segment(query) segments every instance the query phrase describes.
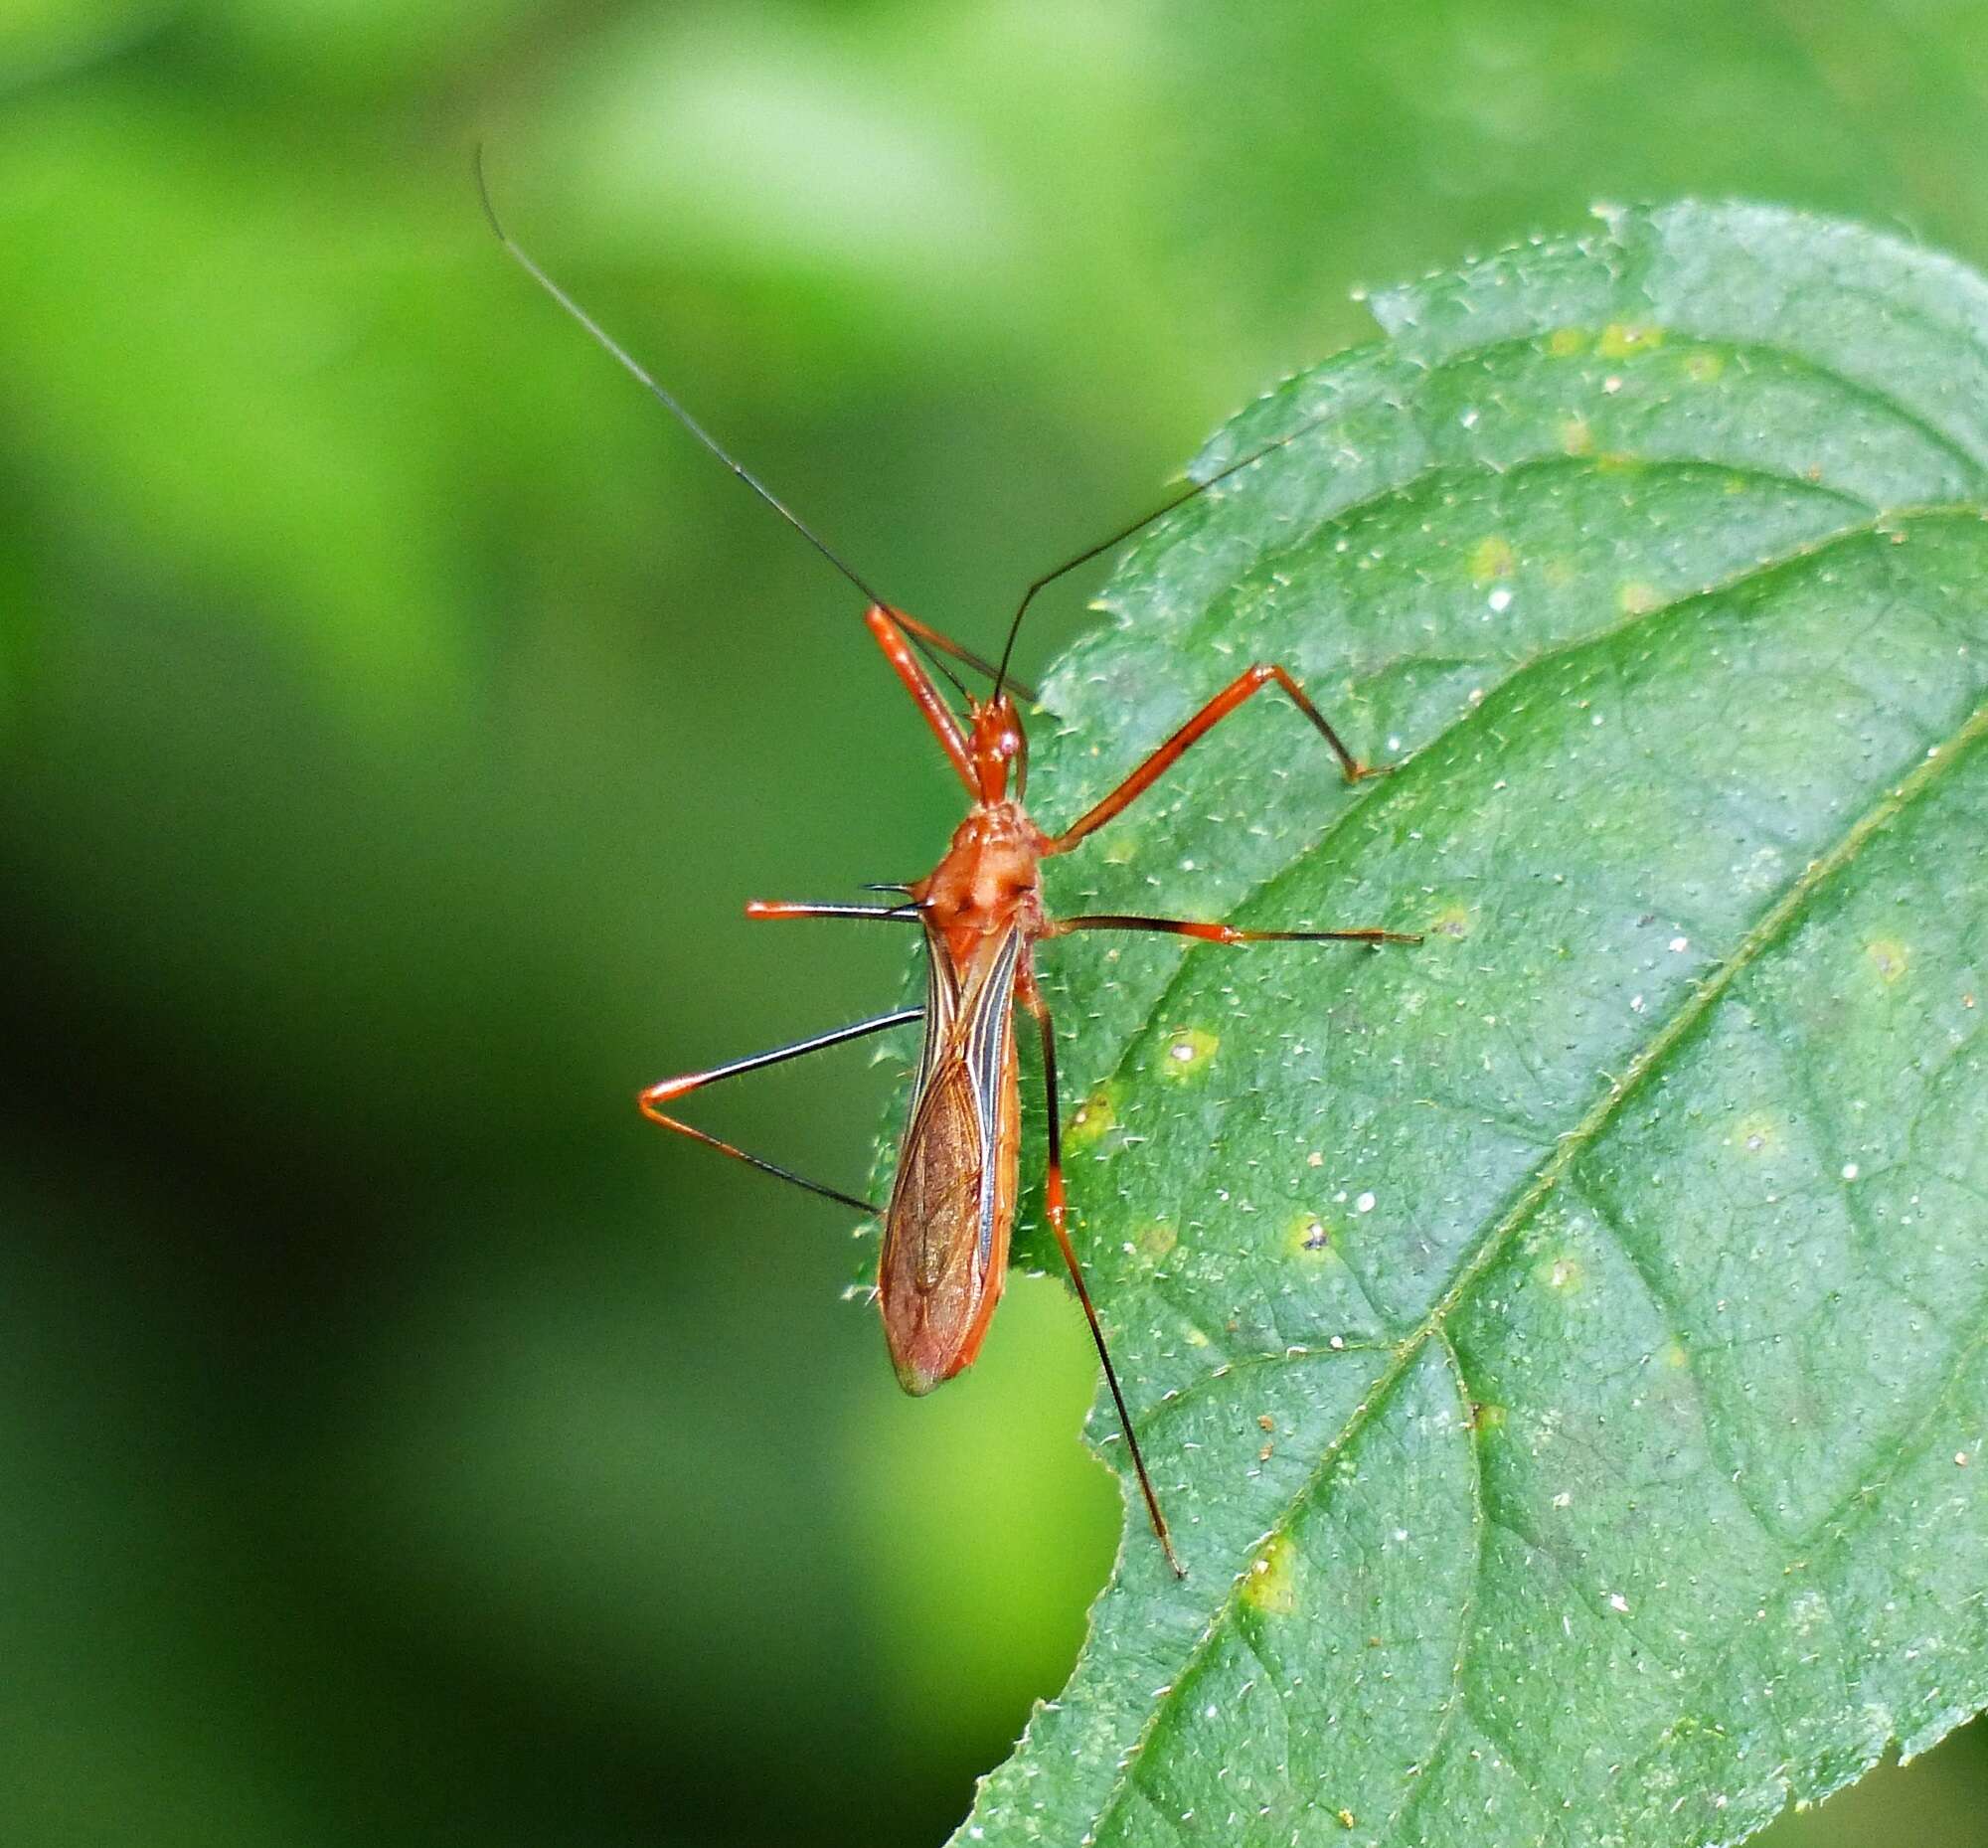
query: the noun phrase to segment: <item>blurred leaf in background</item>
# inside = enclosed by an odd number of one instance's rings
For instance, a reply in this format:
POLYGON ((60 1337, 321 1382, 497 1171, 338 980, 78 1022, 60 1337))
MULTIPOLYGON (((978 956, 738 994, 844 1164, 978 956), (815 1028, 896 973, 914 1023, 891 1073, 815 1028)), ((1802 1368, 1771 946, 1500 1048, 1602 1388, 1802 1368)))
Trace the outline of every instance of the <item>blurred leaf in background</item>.
MULTIPOLYGON (((1116 1498, 1075 1443, 1091 1377, 1083 1330, 1056 1285, 1018 1287, 981 1367, 932 1403, 900 1402, 869 1317, 840 1304, 847 1226, 644 1129, 629 1099, 649 1078, 849 1018, 896 987, 901 944, 744 926, 746 896, 829 896, 927 865, 953 818, 924 741, 863 649, 847 589, 725 478, 501 260, 474 207, 467 151, 480 138, 514 228, 895 599, 981 641, 1027 577, 1138 512, 1233 406, 1369 329, 1350 292, 1581 217, 1593 199, 1741 193, 1865 217, 1988 262, 1988 198, 1976 172, 1988 22, 1960 4, 1436 4, 1416 9, 958 0, 958 4, 464 5, 461 0, 28 0, 0 21, 0 770, 5 1343, 0 1613, 10 1842, 934 1842, 1073 1657, 1111 1546, 1116 1498)), ((890 1077, 855 1056, 713 1103, 713 1122, 805 1167, 854 1178, 890 1077)), ((1965 1738, 1928 1765, 1788 1825, 1807 1843, 1975 1840, 1982 1767, 1965 1738)), ((1082 621, 1073 589, 1033 640, 1037 668, 1082 621)))

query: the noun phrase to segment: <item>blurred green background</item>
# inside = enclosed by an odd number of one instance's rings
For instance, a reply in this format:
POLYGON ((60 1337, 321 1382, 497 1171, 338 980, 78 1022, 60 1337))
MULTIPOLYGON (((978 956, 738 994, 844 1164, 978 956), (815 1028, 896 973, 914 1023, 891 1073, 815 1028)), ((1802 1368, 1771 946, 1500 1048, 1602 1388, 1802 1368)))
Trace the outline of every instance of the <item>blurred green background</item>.
MULTIPOLYGON (((501 258, 475 209, 467 154, 480 137, 513 228, 899 602, 985 644, 1022 581, 1139 511, 1231 408, 1367 329, 1350 291, 1581 218, 1593 199, 1740 193, 1857 215, 1988 262, 1988 9, 1956 1, 1207 6, 1206 0, 733 0, 701 6, 518 0, 14 0, 0 15, 0 1838, 11 1844, 933 1844, 1071 1659, 1115 1541, 1116 1495, 1075 1439, 1093 1380, 1085 1333, 1059 1284, 1018 1283, 980 1367, 931 1402, 898 1396, 871 1315, 839 1300, 852 1263, 846 1218, 641 1124, 639 1083, 842 1021, 896 996, 904 942, 849 926, 747 927, 746 896, 828 897, 928 866, 957 810, 932 750, 863 640, 848 589, 715 468, 501 258)), ((712 1098, 707 1121, 852 1184, 864 1173, 887 1078, 856 1051, 712 1098)), ((1988 1747, 1971 1735, 1780 1830, 1775 1848, 1981 1842, 1988 1747)), ((1037 667, 1083 617, 1081 584, 1045 610, 1026 654, 1037 667)))

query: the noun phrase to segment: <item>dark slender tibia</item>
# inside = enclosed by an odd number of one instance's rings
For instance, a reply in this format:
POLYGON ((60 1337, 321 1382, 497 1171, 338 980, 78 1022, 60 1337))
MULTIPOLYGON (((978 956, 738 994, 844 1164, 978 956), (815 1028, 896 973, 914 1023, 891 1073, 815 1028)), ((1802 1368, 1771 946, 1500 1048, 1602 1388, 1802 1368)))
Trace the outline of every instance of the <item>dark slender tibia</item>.
POLYGON ((803 1176, 740 1148, 662 1111, 660 1105, 710 1086, 921 1019, 922 1009, 911 1008, 868 1019, 792 1044, 737 1060, 720 1067, 659 1082, 639 1094, 638 1105, 648 1118, 771 1176, 855 1210, 873 1215, 882 1211, 875 1204, 803 1176))
POLYGON ((752 900, 746 905, 746 916, 752 920, 839 919, 914 921, 919 917, 919 907, 910 904, 886 907, 836 903, 788 902, 752 900))
POLYGON ((1048 1127, 1046 1198, 1049 1220, 1091 1333, 1126 1441, 1153 1528, 1170 1567, 1178 1577, 1186 1577, 1185 1569, 1175 1553, 1093 1304, 1066 1225, 1067 1213, 1063 1175, 1054 1033, 1050 1012, 1039 996, 1031 995, 1027 1002, 1038 1023, 1041 1039, 1048 1127))
POLYGON ((1419 933, 1404 933, 1373 927, 1330 929, 1248 929, 1218 923, 1205 923, 1131 915, 1085 915, 1054 922, 1045 934, 1058 935, 1085 929, 1107 929, 1175 934, 1225 944, 1276 941, 1341 941, 1417 944, 1423 940, 1419 933))

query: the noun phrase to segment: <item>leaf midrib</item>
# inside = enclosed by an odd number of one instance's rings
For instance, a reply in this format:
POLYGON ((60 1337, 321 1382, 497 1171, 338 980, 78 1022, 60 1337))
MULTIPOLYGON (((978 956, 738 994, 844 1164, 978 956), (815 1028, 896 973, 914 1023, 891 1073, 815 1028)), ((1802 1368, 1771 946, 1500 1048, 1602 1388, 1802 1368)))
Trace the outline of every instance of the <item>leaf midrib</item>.
MULTIPOLYGON (((1596 648, 1705 599, 1725 596, 1745 586, 1769 583, 1784 571, 1795 571, 1838 548, 1916 521, 1988 519, 1988 507, 1962 501, 1874 511, 1869 518, 1818 538, 1642 610, 1631 610, 1615 621, 1516 661, 1499 684, 1499 689, 1588 648, 1596 648)), ((1334 816, 1321 833, 1238 896, 1228 912, 1238 919, 1290 873, 1332 845, 1367 805, 1356 800, 1334 816)), ((1171 1387, 1161 1401, 1134 1408, 1142 1419, 1160 1419, 1235 1369, 1286 1357, 1287 1348, 1265 1353, 1239 1353, 1180 1387, 1171 1387)), ((1193 955, 1184 948, 1145 1016, 1128 1034, 1102 1085, 1114 1085, 1125 1079, 1139 1035, 1162 1017, 1189 972, 1193 955)), ((1418 761, 1484 718, 1491 705, 1488 698, 1460 715, 1416 750, 1412 761, 1418 761)), ((1527 1127, 1529 1139, 1554 1132, 1527 1127)))
MULTIPOLYGON (((1888 518, 1904 518, 1970 503, 1934 503, 1888 510, 1851 491, 1752 463, 1716 461, 1701 457, 1636 453, 1630 477, 1645 485, 1655 478, 1686 476, 1716 477, 1798 493, 1805 503, 1832 503, 1845 510, 1860 510, 1866 518, 1809 543, 1823 546, 1888 518)), ((1362 496, 1331 512, 1288 543, 1268 548, 1238 582, 1239 587, 1279 580, 1278 565, 1293 554, 1314 551, 1322 537, 1348 534, 1361 520, 1391 502, 1451 482, 1477 484, 1488 473, 1483 463, 1443 462, 1430 465, 1413 476, 1362 496)), ((1715 592, 1748 577, 1804 558, 1804 549, 1796 548, 1771 560, 1743 567, 1740 572, 1643 610, 1630 612, 1626 621, 1599 628, 1512 664, 1514 673, 1554 654, 1594 642, 1691 597, 1715 592)), ((1610 471, 1598 457, 1542 451, 1507 462, 1494 471, 1501 490, 1551 474, 1592 480, 1610 471)), ((1472 656, 1461 651, 1439 656, 1406 648, 1370 658, 1363 677, 1373 680, 1400 666, 1443 662, 1476 665, 1498 657, 1492 649, 1472 656)), ((1224 605, 1219 600, 1182 628, 1182 645, 1193 639, 1195 628, 1220 628, 1224 621, 1224 605)))
MULTIPOLYGON (((1729 953, 1691 990, 1625 1070, 1562 1137, 1504 1214, 1495 1220, 1421 1320, 1401 1341, 1264 1537, 1278 1537, 1318 1492, 1336 1458, 1361 1434, 1430 1339, 1443 1334, 1449 1320, 1510 1243, 1552 1195, 1564 1174, 1611 1122, 1623 1104, 1744 971, 1794 923, 1814 895, 1858 856, 1867 840, 1946 775, 1988 737, 1988 702, 1981 703, 1956 731, 1846 829, 1832 846, 1810 861, 1729 953)), ((1146 1745, 1192 1678, 1197 1665, 1234 1618, 1244 1578, 1240 1572, 1210 1616, 1164 1696, 1154 1703, 1084 1837, 1095 1840, 1119 1809, 1146 1745)), ((1598 641, 1664 611, 1777 573, 1832 547, 1872 534, 1884 523, 1939 517, 1981 519, 1984 509, 1966 504, 1882 515, 1727 581, 1534 658, 1526 668, 1598 641)), ((1338 816, 1330 828, 1256 889, 1269 885, 1328 842, 1360 804, 1338 816)), ((1171 1395, 1169 1407, 1228 1376, 1225 1367, 1171 1395)), ((1479 706, 1431 741, 1432 745, 1475 719, 1479 706)), ((1183 976, 1185 964, 1158 999, 1162 1004, 1183 976)))
MULTIPOLYGON (((1649 607, 1626 612, 1620 619, 1517 660, 1498 684, 1501 691, 1520 679, 1590 648, 1598 648, 1627 633, 1658 622, 1693 603, 1730 594, 1740 588, 1765 584, 1784 572, 1799 569, 1838 548, 1910 523, 1949 519, 1971 522, 1988 519, 1988 505, 1960 501, 1875 511, 1867 518, 1649 607)), ((1334 842, 1368 804, 1358 798, 1340 810, 1317 836, 1297 849, 1261 879, 1244 889, 1228 909, 1239 920, 1265 893, 1334 842)), ((1179 986, 1188 979, 1193 953, 1184 949, 1151 1007, 1129 1034, 1102 1086, 1125 1082, 1139 1035, 1164 1016, 1179 986)), ((1409 762, 1422 760, 1438 748, 1476 724, 1485 723, 1493 704, 1487 695, 1415 750, 1409 762)), ((1282 1349, 1268 1356, 1237 1355, 1199 1379, 1170 1391, 1157 1407, 1144 1408, 1146 1415, 1176 1406, 1236 1366, 1282 1356, 1282 1349)), ((1528 1127, 1529 1138, 1542 1133, 1528 1127)))

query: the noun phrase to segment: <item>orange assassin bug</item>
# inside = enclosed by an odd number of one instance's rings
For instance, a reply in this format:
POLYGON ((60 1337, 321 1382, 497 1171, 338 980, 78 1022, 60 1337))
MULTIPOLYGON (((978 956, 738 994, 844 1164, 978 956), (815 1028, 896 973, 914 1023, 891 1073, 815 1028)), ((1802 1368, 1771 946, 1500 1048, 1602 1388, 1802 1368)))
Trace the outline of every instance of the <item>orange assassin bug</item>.
POLYGON ((638 1094, 647 1118, 782 1180, 884 1221, 875 1294, 898 1381, 912 1395, 926 1394, 970 1365, 983 1343, 1003 1286, 1018 1193, 1020 1114, 1015 1009, 1026 1009, 1038 1029, 1047 1113, 1045 1207, 1052 1232, 1090 1329, 1155 1535, 1173 1572, 1183 1575, 1068 1227, 1053 1023, 1033 967, 1038 943, 1081 930, 1164 932, 1223 945, 1278 941, 1419 942, 1419 936, 1377 928, 1253 929, 1218 923, 1118 914, 1050 918, 1040 896, 1039 862, 1077 847, 1150 788, 1188 749, 1264 687, 1277 684, 1329 746, 1350 783, 1393 767, 1361 762, 1283 666, 1259 662, 1236 677, 1089 809, 1058 833, 1042 831, 1026 811, 1027 740, 1014 696, 1033 697, 1008 672, 1024 615, 1041 588, 1305 431, 1309 423, 1234 463, 1030 585, 1011 620, 997 666, 886 601, 734 457, 508 235, 493 210, 478 158, 476 179, 486 215, 500 244, 525 271, 717 458, 796 530, 865 597, 865 624, 968 793, 970 807, 935 869, 916 883, 869 888, 902 895, 895 905, 749 901, 751 920, 851 919, 916 922, 924 934, 926 977, 923 1005, 895 1010, 728 1064, 663 1080, 638 1094), (922 1021, 922 1044, 889 1200, 884 1207, 804 1177, 684 1121, 665 1107, 709 1086, 913 1022, 922 1021), (940 656, 992 679, 988 698, 973 697, 940 656), (966 706, 957 711, 933 679, 935 668, 966 706))

